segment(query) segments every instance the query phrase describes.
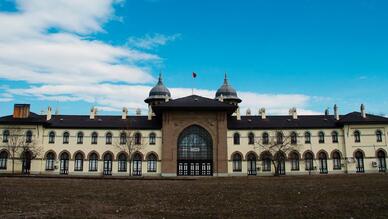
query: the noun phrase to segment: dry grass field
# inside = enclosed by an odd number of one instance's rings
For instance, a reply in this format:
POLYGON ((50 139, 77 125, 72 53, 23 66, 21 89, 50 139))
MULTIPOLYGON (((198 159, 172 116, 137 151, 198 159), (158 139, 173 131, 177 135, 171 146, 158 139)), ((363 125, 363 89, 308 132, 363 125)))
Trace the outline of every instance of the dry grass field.
POLYGON ((340 176, 266 177, 179 179, 130 180, 114 179, 81 179, 59 178, 7 177, 0 177, 0 212, 1 218, 70 218, 114 218, 118 217, 133 218, 180 218, 184 217, 195 218, 281 218, 388 218, 388 175, 342 175, 340 176))

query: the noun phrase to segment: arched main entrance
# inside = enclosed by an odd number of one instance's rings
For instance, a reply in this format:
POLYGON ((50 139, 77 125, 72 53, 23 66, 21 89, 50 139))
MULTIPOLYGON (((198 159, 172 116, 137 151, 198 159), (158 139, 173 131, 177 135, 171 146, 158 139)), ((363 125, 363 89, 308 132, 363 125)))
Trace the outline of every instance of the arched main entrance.
POLYGON ((28 151, 23 151, 21 156, 22 162, 22 173, 25 174, 30 174, 31 164, 32 156, 32 152, 27 150, 28 151))
POLYGON ((178 139, 177 174, 179 176, 212 176, 213 172, 213 145, 212 138, 208 131, 201 127, 196 125, 194 125, 185 129, 180 135, 178 139))

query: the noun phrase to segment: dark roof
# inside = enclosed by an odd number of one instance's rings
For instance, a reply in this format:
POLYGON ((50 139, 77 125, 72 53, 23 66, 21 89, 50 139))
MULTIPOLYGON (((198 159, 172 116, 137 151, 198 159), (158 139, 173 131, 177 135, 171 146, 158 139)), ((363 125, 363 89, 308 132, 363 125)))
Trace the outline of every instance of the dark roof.
POLYGON ((173 100, 154 106, 153 108, 156 113, 167 110, 173 110, 194 111, 225 111, 231 113, 235 112, 237 108, 237 106, 229 104, 212 99, 203 97, 196 95, 193 95, 189 96, 173 100))
POLYGON ((261 116, 242 116, 240 121, 235 117, 228 117, 228 129, 244 129, 248 130, 253 129, 288 129, 307 128, 311 129, 318 128, 335 128, 340 126, 333 116, 324 116, 319 115, 315 116, 298 116, 298 119, 293 119, 292 116, 269 116, 268 115, 266 119, 262 119, 261 116))
POLYGON ((382 116, 378 116, 370 114, 368 114, 367 113, 366 118, 363 118, 361 113, 359 112, 353 112, 341 117, 341 122, 345 124, 387 124, 388 122, 388 118, 382 116))
POLYGON ((45 124, 46 122, 46 116, 39 115, 32 112, 31 111, 28 118, 13 118, 13 115, 6 116, 2 117, 0 117, 0 124, 4 124, 9 125, 7 124, 14 125, 28 125, 45 124))

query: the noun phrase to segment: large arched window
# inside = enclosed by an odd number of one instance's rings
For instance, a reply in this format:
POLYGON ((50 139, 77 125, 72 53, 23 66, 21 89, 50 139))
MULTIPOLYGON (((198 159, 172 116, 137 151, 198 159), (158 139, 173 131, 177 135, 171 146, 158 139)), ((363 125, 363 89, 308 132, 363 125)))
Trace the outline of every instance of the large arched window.
POLYGON ((127 172, 127 156, 123 153, 121 153, 118 157, 118 172, 127 172))
POLYGON ((32 143, 32 131, 28 130, 26 133, 26 143, 32 143))
POLYGON ((378 130, 376 132, 376 138, 377 142, 382 142, 383 141, 382 136, 382 131, 378 130))
POLYGON ((269 134, 265 132, 264 134, 263 132, 262 139, 262 143, 265 145, 269 144, 269 134))
POLYGON ((305 170, 308 171, 312 171, 314 169, 313 162, 313 154, 310 152, 306 152, 305 155, 305 170))
POLYGON ((297 140, 298 142, 297 137, 297 133, 295 132, 291 132, 291 144, 295 144, 293 145, 297 144, 297 140))
POLYGON ((135 132, 135 144, 137 145, 141 145, 142 139, 141 133, 137 132, 136 134, 135 132))
POLYGON ((305 144, 311 144, 311 133, 309 132, 305 132, 305 144))
POLYGON ((155 145, 156 143, 156 134, 155 133, 151 133, 149 136, 149 144, 151 145, 155 145))
POLYGON ((321 144, 325 143, 325 133, 321 131, 321 132, 318 133, 319 141, 320 145, 321 144))
POLYGON ((68 153, 67 152, 63 152, 60 156, 60 174, 66 175, 68 174, 69 164, 69 159, 70 157, 68 153))
POLYGON ((155 154, 151 153, 153 154, 148 155, 147 160, 147 171, 150 172, 156 172, 157 170, 157 156, 156 158, 155 154))
POLYGON ((233 139, 234 145, 240 145, 240 134, 238 133, 234 133, 233 139))
POLYGON ((89 157, 89 171, 90 171, 94 172, 98 170, 98 157, 96 153, 92 153, 89 157))
POLYGON ((77 171, 83 171, 83 163, 84 157, 82 153, 78 152, 75 156, 74 166, 74 170, 77 171))
POLYGON ((277 144, 283 144, 284 143, 283 140, 284 138, 283 133, 279 132, 277 132, 276 135, 276 140, 277 144))
POLYGON ((125 132, 121 132, 123 133, 120 133, 120 143, 121 145, 125 145, 127 142, 127 136, 125 132))
POLYGON ((332 153, 333 163, 333 169, 336 170, 341 170, 342 166, 341 168, 341 156, 339 152, 337 151, 336 151, 332 153))
POLYGON ((68 132, 64 132, 63 137, 63 144, 69 144, 69 136, 70 136, 68 132))
POLYGON ((56 132, 53 131, 49 132, 49 142, 50 144, 54 144, 55 142, 55 133, 56 132))
POLYGON ((239 153, 235 153, 233 156, 233 172, 241 172, 242 170, 242 157, 239 153))
POLYGON ((255 136, 252 132, 248 134, 248 144, 250 145, 254 145, 255 143, 255 136))
POLYGON ((261 155, 262 165, 262 171, 265 172, 270 172, 271 170, 272 156, 269 152, 265 153, 261 155))
POLYGON ((110 132, 109 131, 106 135, 106 143, 107 145, 111 145, 112 143, 112 133, 110 132))
POLYGON ((361 151, 357 151, 355 154, 356 164, 356 172, 359 173, 363 173, 364 171, 364 156, 362 152, 361 151))
POLYGON ((355 131, 354 134, 354 139, 356 143, 360 143, 361 141, 361 135, 359 131, 355 131))
POLYGON ((46 159, 46 170, 54 170, 54 166, 55 156, 53 152, 49 152, 48 154, 47 152, 46 159))
POLYGON ((8 131, 10 130, 4 130, 3 133, 3 143, 8 143, 9 139, 10 132, 8 131))
POLYGON ((295 152, 291 152, 290 156, 291 162, 291 170, 294 171, 299 171, 300 167, 299 169, 299 154, 295 152))
POLYGON ((377 153, 378 160, 378 164, 379 172, 386 172, 386 155, 384 151, 383 150, 379 150, 377 153))
POLYGON ((98 133, 97 132, 93 132, 91 136, 91 144, 97 144, 98 142, 98 133))
POLYGON ((326 174, 328 173, 327 162, 327 154, 324 152, 320 152, 319 155, 319 163, 320 173, 322 174, 326 174))
POLYGON ((7 151, 1 151, 0 154, 0 169, 4 170, 7 169, 7 163, 8 155, 7 151))
POLYGON ((332 143, 338 143, 338 132, 334 131, 332 133, 332 143))
POLYGON ((78 132, 77 137, 77 144, 83 144, 83 139, 84 135, 83 132, 78 132))

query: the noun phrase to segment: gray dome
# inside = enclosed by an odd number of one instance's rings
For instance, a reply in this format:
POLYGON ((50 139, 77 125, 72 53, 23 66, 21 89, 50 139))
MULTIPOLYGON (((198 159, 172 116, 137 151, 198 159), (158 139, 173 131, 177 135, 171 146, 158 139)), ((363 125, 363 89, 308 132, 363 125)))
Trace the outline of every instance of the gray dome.
POLYGON ((167 87, 163 84, 162 77, 160 73, 159 77, 158 82, 155 87, 152 88, 149 93, 149 97, 144 101, 148 102, 151 100, 166 99, 166 96, 169 100, 171 98, 171 94, 167 87))
POLYGON ((217 90, 216 95, 216 99, 218 99, 222 96, 224 100, 230 100, 238 102, 238 103, 242 101, 240 100, 242 99, 238 98, 236 90, 229 84, 226 73, 223 85, 217 90))

